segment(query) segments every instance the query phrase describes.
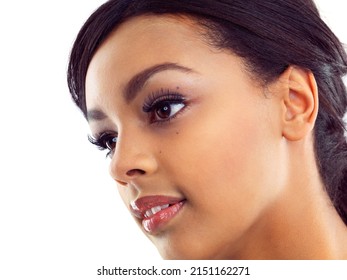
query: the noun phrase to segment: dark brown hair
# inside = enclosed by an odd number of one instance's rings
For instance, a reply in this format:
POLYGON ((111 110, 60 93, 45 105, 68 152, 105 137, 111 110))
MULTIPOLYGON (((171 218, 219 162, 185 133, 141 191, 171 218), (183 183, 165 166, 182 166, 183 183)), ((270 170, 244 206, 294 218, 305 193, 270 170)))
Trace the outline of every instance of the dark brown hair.
POLYGON ((184 15, 192 18, 207 31, 205 35, 210 43, 215 47, 229 50, 243 58, 249 70, 265 84, 275 80, 290 64, 312 71, 317 81, 319 92, 319 111, 314 130, 316 159, 320 174, 332 202, 343 220, 347 225, 347 145, 343 118, 347 110, 347 93, 342 78, 347 72, 347 58, 345 50, 338 39, 322 20, 313 0, 165 0, 110 0, 104 4, 92 14, 80 31, 72 49, 68 70, 68 85, 74 101, 86 117, 85 88, 85 80, 88 66, 96 50, 115 28, 129 18, 146 14, 163 14, 184 15))

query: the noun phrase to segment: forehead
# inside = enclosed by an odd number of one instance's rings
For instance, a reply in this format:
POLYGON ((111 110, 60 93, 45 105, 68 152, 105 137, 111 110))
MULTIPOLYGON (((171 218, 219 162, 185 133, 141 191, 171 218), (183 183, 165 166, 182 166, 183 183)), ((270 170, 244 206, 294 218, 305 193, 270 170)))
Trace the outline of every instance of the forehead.
POLYGON ((89 66, 88 71, 98 68, 112 67, 116 64, 120 70, 123 66, 129 66, 130 62, 134 62, 138 65, 145 63, 149 63, 153 61, 166 60, 178 54, 183 55, 187 47, 196 46, 197 43, 203 43, 198 31, 199 29, 198 25, 188 18, 169 16, 140 16, 130 19, 122 24, 114 31, 113 31, 97 51, 93 57, 89 66))
POLYGON ((133 74, 153 65, 168 62, 179 63, 184 65, 193 59, 193 55, 198 56, 202 49, 209 48, 200 35, 200 27, 191 19, 183 17, 167 16, 141 16, 130 19, 122 24, 114 31, 110 35, 101 46, 94 55, 88 68, 86 80, 86 86, 87 102, 96 94, 99 99, 99 92, 120 90, 125 86, 125 82, 129 80, 133 74), (116 84, 119 89, 109 88, 112 82, 113 88, 116 84))
POLYGON ((167 57, 167 52, 173 51, 179 47, 181 51, 186 46, 190 45, 198 40, 200 41, 199 30, 201 27, 193 20, 186 17, 169 15, 159 16, 145 16, 147 15, 132 18, 123 23, 112 32, 101 46, 94 56, 93 61, 95 58, 99 59, 106 55, 120 53, 124 55, 125 53, 142 55, 140 57, 136 57, 137 60, 147 54, 154 53, 157 55, 162 54, 167 57), (161 50, 161 52, 156 52, 157 50, 161 50))

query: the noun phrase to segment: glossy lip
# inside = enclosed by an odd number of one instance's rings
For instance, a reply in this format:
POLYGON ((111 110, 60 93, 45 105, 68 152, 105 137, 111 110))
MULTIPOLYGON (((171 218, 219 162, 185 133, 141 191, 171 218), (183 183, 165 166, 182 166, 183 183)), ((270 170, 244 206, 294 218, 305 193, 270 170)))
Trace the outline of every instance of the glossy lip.
POLYGON ((138 199, 130 203, 130 208, 133 215, 142 221, 142 225, 145 230, 149 233, 153 234, 174 218, 178 212, 182 209, 186 201, 185 199, 175 197, 163 196, 147 196, 138 199), (158 206, 162 206, 164 205, 170 205, 165 209, 163 209, 153 215, 149 217, 146 216, 146 211, 158 206))

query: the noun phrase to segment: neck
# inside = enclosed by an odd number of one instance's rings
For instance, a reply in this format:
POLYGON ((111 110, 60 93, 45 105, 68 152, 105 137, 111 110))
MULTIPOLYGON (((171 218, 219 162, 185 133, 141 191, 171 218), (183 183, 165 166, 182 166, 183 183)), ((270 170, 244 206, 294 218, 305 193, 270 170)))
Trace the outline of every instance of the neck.
POLYGON ((232 258, 241 259, 347 259, 347 228, 333 206, 325 190, 324 184, 321 181, 315 161, 314 152, 307 149, 292 149, 288 157, 288 177, 286 185, 281 192, 277 199, 261 214, 257 223, 251 227, 243 240, 240 240, 240 251, 232 258), (298 157, 295 153, 303 153, 306 155, 298 157))

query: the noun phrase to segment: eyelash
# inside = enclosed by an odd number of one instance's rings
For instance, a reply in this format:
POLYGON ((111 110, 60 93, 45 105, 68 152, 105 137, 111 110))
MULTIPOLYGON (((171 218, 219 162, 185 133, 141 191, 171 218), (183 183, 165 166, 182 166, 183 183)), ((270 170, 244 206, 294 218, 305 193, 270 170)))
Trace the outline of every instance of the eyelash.
MULTIPOLYGON (((143 112, 147 113, 151 124, 162 124, 170 121, 176 117, 187 105, 184 96, 178 93, 167 90, 161 89, 160 91, 152 93, 145 101, 142 108, 143 112), (164 119, 155 119, 156 110, 162 109, 166 106, 183 105, 174 114, 164 119)), ((118 135, 117 133, 111 131, 107 131, 101 133, 95 137, 89 135, 88 138, 89 142, 97 146, 99 150, 108 150, 106 157, 111 157, 115 149, 118 135)), ((170 108, 170 114, 171 112, 171 106, 170 108)))
POLYGON ((117 133, 111 132, 104 132, 95 137, 88 135, 88 139, 90 143, 97 146, 99 150, 103 151, 104 150, 108 150, 106 157, 110 157, 112 154, 115 148, 116 142, 118 142, 113 140, 118 137, 117 133))
POLYGON ((186 100, 183 95, 179 94, 179 93, 168 90, 161 89, 157 92, 152 93, 145 101, 142 110, 149 115, 149 122, 152 124, 162 124, 170 121, 178 116, 187 105, 186 100), (168 117, 161 119, 155 119, 156 110, 163 109, 165 105, 170 106, 170 114, 173 105, 181 105, 182 107, 177 110, 174 114, 168 117))

